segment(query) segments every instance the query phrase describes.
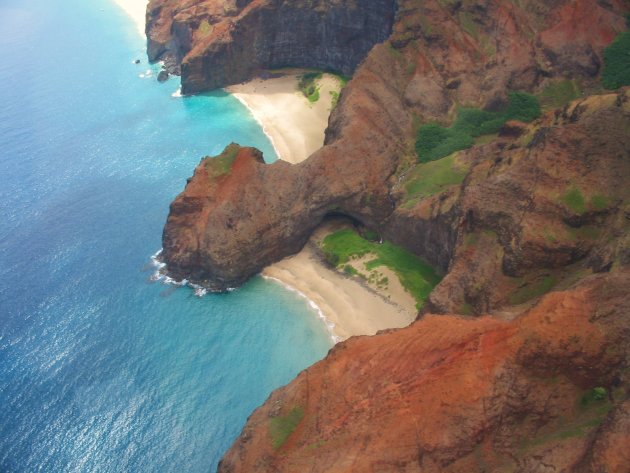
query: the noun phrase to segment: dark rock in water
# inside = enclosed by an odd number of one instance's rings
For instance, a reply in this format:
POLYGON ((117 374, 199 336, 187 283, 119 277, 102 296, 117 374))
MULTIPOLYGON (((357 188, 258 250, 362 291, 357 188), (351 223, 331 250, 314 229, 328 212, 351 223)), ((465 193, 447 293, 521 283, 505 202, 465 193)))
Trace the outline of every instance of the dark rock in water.
POLYGON ((134 62, 134 64, 140 64, 140 60, 138 59, 137 58, 134 62))
POLYGON ((157 78, 158 82, 164 82, 168 80, 169 76, 169 72, 165 70, 161 70, 158 75, 157 78))

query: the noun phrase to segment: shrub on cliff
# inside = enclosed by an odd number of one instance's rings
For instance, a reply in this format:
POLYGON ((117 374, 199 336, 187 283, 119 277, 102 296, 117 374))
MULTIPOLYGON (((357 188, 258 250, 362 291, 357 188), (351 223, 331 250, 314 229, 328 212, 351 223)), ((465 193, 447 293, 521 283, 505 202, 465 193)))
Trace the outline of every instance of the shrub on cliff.
POLYGON ((510 120, 516 120, 527 122, 539 117, 541 113, 540 103, 537 98, 529 94, 518 92, 510 92, 507 106, 504 110, 496 112, 486 111, 474 108, 459 108, 458 116, 452 126, 447 128, 435 123, 426 124, 421 126, 418 131, 415 148, 420 162, 428 162, 442 158, 456 151, 471 147, 475 143, 473 138, 498 132, 503 124, 510 120))
POLYGON ((316 82, 324 75, 320 72, 313 72, 311 73, 307 73, 301 76, 298 85, 299 89, 308 100, 312 103, 317 102, 319 98, 319 87, 316 82))
POLYGON ((420 127, 417 137, 416 146, 416 151, 421 162, 427 162, 436 160, 449 155, 456 151, 465 149, 471 147, 474 142, 473 137, 469 134, 454 129, 454 127, 446 128, 436 123, 430 123, 420 127))
POLYGON ((616 89, 626 85, 630 85, 630 31, 620 33, 608 47, 604 49, 604 68, 602 74, 602 83, 606 89, 616 89))

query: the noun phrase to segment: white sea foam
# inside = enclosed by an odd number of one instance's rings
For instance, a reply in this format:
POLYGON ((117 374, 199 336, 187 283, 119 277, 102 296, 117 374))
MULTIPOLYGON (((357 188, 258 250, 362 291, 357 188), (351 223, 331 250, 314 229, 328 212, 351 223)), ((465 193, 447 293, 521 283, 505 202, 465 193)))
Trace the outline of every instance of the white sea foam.
POLYGON ((189 286, 194 289, 194 295, 198 297, 202 297, 206 295, 208 291, 207 289, 202 286, 192 283, 190 283, 189 286))
POLYGON ((297 294, 306 300, 309 306, 317 313, 319 317, 325 325, 334 344, 336 344, 341 341, 341 338, 334 333, 335 324, 327 318, 319 306, 311 299, 304 293, 296 288, 276 278, 267 275, 263 275, 263 278, 269 280, 273 281, 281 285, 286 289, 297 294))
MULTIPOLYGON (((166 269, 166 263, 160 260, 160 256, 164 250, 160 249, 155 254, 150 257, 151 263, 155 270, 149 278, 150 281, 155 282, 160 282, 167 285, 178 286, 189 286, 193 288, 200 287, 192 284, 187 279, 177 280, 168 275, 166 269)), ((198 295, 197 291, 194 292, 198 295)))
POLYGON ((172 97, 177 98, 183 97, 183 96, 181 92, 181 87, 180 87, 172 94, 171 95, 172 97))

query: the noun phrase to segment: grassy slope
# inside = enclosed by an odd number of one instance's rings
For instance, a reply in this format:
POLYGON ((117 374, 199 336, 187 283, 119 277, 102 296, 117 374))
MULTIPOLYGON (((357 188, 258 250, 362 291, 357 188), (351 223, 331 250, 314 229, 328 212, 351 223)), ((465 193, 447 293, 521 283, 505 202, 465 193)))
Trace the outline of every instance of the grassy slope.
POLYGON ((368 241, 352 230, 344 229, 327 236, 323 242, 323 249, 329 261, 337 267, 342 267, 352 259, 374 253, 375 258, 366 263, 366 268, 370 270, 380 266, 386 266, 397 274, 403 286, 415 299, 419 308, 423 305, 430 292, 441 279, 432 267, 411 253, 402 248, 387 242, 380 243, 368 241))
POLYGON ((474 138, 498 132, 502 125, 509 120, 517 120, 527 122, 539 117, 542 112, 537 98, 529 94, 512 91, 509 95, 509 103, 503 111, 491 112, 473 108, 463 107, 459 109, 458 116, 452 126, 447 128, 435 123, 429 123, 419 127, 416 142, 416 152, 420 162, 434 161, 447 156, 456 151, 470 148, 474 143, 474 138))

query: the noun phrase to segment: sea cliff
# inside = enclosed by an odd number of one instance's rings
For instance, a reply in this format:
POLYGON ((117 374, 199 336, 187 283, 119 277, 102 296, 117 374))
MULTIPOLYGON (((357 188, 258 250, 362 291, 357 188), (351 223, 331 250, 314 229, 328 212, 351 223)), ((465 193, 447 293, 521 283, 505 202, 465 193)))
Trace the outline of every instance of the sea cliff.
POLYGON ((626 471, 630 425, 627 397, 630 312, 623 294, 629 278, 630 90, 605 91, 601 84, 605 48, 625 29, 628 5, 620 1, 509 2, 504 0, 363 2, 316 1, 186 2, 153 0, 147 13, 150 57, 169 55, 181 64, 182 85, 190 93, 247 80, 259 69, 287 66, 326 68, 353 74, 329 120, 324 147, 296 166, 281 162, 265 165, 258 151, 231 144, 219 158, 205 158, 171 208, 163 236, 164 256, 170 272, 220 290, 240 284, 269 264, 297 252, 327 215, 340 215, 425 259, 444 275, 411 327, 339 344, 326 359, 277 392, 252 417, 221 465, 220 471, 496 471, 626 471), (286 23, 305 29, 287 43, 286 23))

